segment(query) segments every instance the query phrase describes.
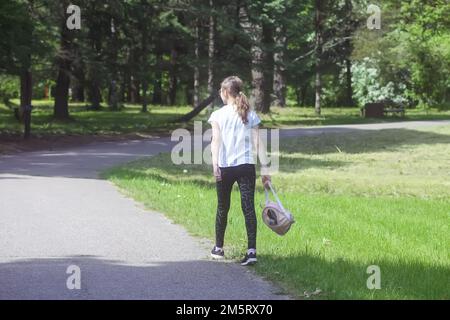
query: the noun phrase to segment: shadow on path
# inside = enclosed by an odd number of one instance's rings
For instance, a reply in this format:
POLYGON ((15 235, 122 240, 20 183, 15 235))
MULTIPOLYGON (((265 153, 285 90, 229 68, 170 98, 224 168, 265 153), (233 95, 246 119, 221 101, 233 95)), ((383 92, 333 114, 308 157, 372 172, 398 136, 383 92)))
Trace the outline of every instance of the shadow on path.
POLYGON ((60 259, 31 259, 0 263, 0 299, 112 299, 193 300, 202 299, 206 300, 253 299, 287 299, 281 292, 273 292, 275 288, 255 276, 242 270, 243 268, 233 263, 221 263, 205 260, 191 261, 134 263, 112 260, 108 260, 92 256, 76 256, 60 259), (72 265, 77 265, 80 269, 81 290, 67 290, 67 279, 74 273, 66 274, 67 268, 72 265), (248 283, 249 275, 255 283, 251 289, 241 283, 248 283))
MULTIPOLYGON (((16 155, 0 157, 0 174, 40 176, 51 177, 86 178, 98 178, 98 172, 107 168, 141 158, 154 155, 163 152, 169 152, 177 142, 170 141, 170 136, 158 139, 136 140, 121 142, 114 142, 94 143, 90 145, 74 148, 69 148, 53 151, 28 152, 16 155)), ((279 132, 282 139, 289 138, 314 136, 318 144, 312 144, 300 151, 304 153, 321 153, 336 152, 335 144, 339 142, 339 134, 353 132, 355 143, 348 144, 343 151, 351 153, 367 152, 382 150, 392 150, 406 143, 411 144, 434 143, 450 143, 450 136, 408 129, 415 127, 450 124, 450 120, 441 122, 415 122, 362 125, 336 126, 326 127, 291 129, 284 129, 279 132), (384 138, 384 144, 375 141, 384 138), (401 129, 395 127, 406 127, 401 129), (376 130, 386 129, 381 131, 376 130)), ((309 166, 321 165, 321 163, 310 163, 309 166)))

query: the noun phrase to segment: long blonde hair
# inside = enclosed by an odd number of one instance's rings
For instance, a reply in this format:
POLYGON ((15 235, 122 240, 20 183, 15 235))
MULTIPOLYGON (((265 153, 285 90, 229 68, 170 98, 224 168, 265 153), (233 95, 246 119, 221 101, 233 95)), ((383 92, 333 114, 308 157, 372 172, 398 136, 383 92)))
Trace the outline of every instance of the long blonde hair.
POLYGON ((237 107, 237 111, 242 120, 244 124, 248 124, 248 114, 251 108, 247 97, 243 92, 243 81, 239 77, 235 76, 231 76, 222 81, 221 89, 227 92, 228 95, 234 98, 237 107))

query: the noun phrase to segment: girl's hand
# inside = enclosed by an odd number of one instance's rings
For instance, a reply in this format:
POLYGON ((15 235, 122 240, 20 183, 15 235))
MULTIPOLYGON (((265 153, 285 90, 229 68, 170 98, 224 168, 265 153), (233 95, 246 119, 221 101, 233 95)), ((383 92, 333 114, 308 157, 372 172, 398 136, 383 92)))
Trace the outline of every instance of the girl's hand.
POLYGON ((262 178, 262 183, 264 187, 264 188, 268 189, 269 187, 269 183, 271 183, 271 176, 267 175, 263 175, 262 178))
POLYGON ((222 179, 221 175, 221 171, 218 165, 214 165, 213 168, 213 174, 216 180, 217 181, 221 181, 222 179))

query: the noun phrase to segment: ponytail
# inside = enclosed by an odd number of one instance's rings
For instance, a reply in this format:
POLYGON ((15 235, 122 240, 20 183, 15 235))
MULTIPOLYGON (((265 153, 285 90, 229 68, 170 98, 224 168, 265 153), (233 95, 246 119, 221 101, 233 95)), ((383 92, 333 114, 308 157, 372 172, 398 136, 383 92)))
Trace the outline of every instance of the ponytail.
POLYGON ((235 76, 230 76, 223 81, 221 85, 221 90, 225 90, 231 97, 233 97, 237 108, 237 112, 244 124, 248 124, 248 115, 250 111, 250 105, 248 99, 244 93, 242 92, 243 88, 243 82, 239 77, 235 76))
POLYGON ((248 124, 248 114, 250 110, 250 105, 248 99, 245 94, 241 91, 239 93, 235 99, 238 114, 241 118, 244 124, 248 124))

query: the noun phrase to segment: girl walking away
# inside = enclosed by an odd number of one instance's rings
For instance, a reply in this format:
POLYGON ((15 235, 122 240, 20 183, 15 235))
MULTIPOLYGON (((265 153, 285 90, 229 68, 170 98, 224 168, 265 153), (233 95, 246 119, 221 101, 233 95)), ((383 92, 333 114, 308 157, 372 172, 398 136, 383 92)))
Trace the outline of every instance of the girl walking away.
MULTIPOLYGON (((257 263, 256 249, 257 223, 254 202, 256 175, 254 150, 260 158, 262 173, 268 163, 265 146, 259 136, 258 129, 260 119, 250 106, 247 98, 243 91, 243 81, 235 76, 225 78, 221 85, 220 94, 225 106, 212 113, 208 121, 212 126, 212 139, 211 148, 212 154, 213 172, 216 182, 218 203, 216 217, 216 243, 211 253, 212 258, 219 259, 224 258, 224 238, 230 206, 230 198, 233 185, 237 181, 241 197, 241 205, 245 220, 248 242, 248 250, 241 264, 250 265, 257 263)), ((262 175, 262 182, 265 187, 270 181, 270 175, 262 175)))

